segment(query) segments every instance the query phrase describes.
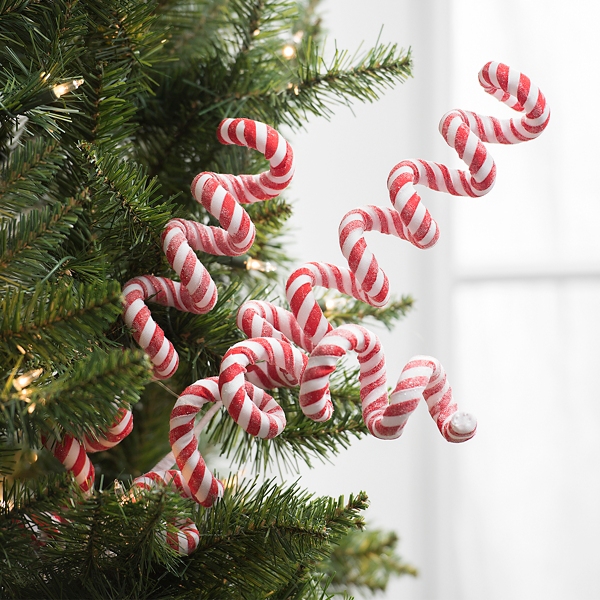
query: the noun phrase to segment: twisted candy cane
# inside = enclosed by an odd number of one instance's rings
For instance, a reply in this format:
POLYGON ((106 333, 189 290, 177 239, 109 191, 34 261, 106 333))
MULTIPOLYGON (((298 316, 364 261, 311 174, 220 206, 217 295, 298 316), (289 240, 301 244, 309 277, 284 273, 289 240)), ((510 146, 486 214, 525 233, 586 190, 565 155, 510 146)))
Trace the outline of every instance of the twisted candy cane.
POLYGON ((261 361, 276 365, 285 376, 286 381, 280 385, 291 386, 298 385, 308 357, 286 340, 266 337, 259 337, 237 343, 228 350, 222 360, 219 377, 219 391, 221 399, 234 421, 250 434, 267 440, 280 434, 286 423, 284 412, 274 399, 259 388, 248 388, 246 380, 247 367, 261 361))
POLYGON ((379 439, 395 439, 401 435, 408 418, 416 408, 421 397, 425 398, 431 415, 444 438, 451 442, 463 442, 474 436, 476 429, 476 419, 467 413, 461 413, 452 398, 452 392, 441 364, 434 358, 423 356, 414 357, 404 368, 396 386, 388 401, 386 382, 385 359, 378 337, 365 328, 357 325, 342 325, 325 336, 313 351, 303 374, 300 390, 300 405, 305 415, 316 421, 324 421, 330 418, 333 409, 329 393, 329 378, 341 357, 351 350, 356 352, 360 366, 360 389, 363 417, 370 432, 379 439))
POLYGON ((93 488, 95 475, 95 471, 82 443, 70 435, 66 434, 59 440, 53 436, 43 439, 44 446, 62 463, 67 470, 72 472, 76 482, 81 490, 85 494, 90 494, 93 488))
POLYGON ((223 228, 215 227, 181 219, 170 220, 162 235, 163 250, 171 267, 175 270, 181 281, 177 282, 161 277, 147 276, 137 277, 126 283, 124 289, 124 321, 133 331, 134 340, 149 354, 154 366, 155 378, 165 379, 174 375, 178 365, 178 356, 172 344, 152 318, 145 301, 149 300, 184 311, 200 314, 208 313, 215 305, 217 298, 216 285, 193 251, 198 250, 211 254, 234 256, 247 252, 254 242, 255 228, 247 213, 241 205, 274 198, 290 183, 294 171, 293 150, 281 135, 268 125, 247 119, 226 119, 220 124, 217 136, 221 143, 245 146, 258 150, 270 161, 270 171, 255 175, 237 176, 203 172, 192 181, 191 190, 195 200, 201 203, 210 214, 217 218, 223 228))
POLYGON ((485 91, 518 112, 527 113, 520 120, 508 119, 503 120, 462 110, 452 110, 442 117, 439 128, 440 132, 448 144, 457 151, 460 158, 467 164, 469 172, 449 168, 444 165, 420 159, 402 161, 391 170, 387 183, 392 204, 399 213, 407 232, 408 239, 419 248, 429 248, 435 244, 439 236, 438 227, 413 187, 418 184, 454 195, 475 197, 484 195, 490 191, 495 181, 496 169, 495 163, 482 142, 513 144, 531 140, 539 136, 549 123, 550 111, 542 92, 524 75, 502 63, 488 62, 479 73, 479 81, 485 91))
POLYGON ((314 297, 312 289, 316 285, 335 289, 375 306, 384 306, 389 300, 389 282, 363 238, 366 231, 377 231, 407 240, 420 248, 433 247, 439 236, 437 225, 423 205, 413 186, 419 184, 455 195, 480 196, 490 191, 495 179, 496 168, 493 160, 482 142, 516 143, 533 139, 541 134, 549 120, 550 112, 543 95, 525 76, 499 63, 488 63, 479 74, 479 80, 486 91, 515 110, 528 113, 518 122, 512 119, 502 120, 456 109, 448 113, 441 119, 440 130, 446 141, 468 165, 471 174, 435 163, 422 160, 401 162, 392 169, 388 182, 393 209, 367 206, 349 211, 342 219, 339 229, 339 238, 341 250, 348 262, 349 270, 325 263, 310 263, 292 273, 286 287, 288 301, 301 329, 316 344, 331 328, 314 297))
POLYGON ((179 397, 171 413, 170 428, 170 441, 174 457, 181 471, 181 476, 188 486, 190 497, 203 506, 208 507, 223 495, 223 484, 211 474, 198 450, 198 444, 194 427, 195 416, 207 402, 216 402, 220 400, 217 377, 200 380, 186 388, 179 397))
POLYGON ((43 439, 44 446, 62 463, 67 470, 71 471, 82 492, 89 495, 93 490, 95 475, 94 467, 87 454, 112 448, 126 437, 133 429, 133 416, 130 409, 120 408, 113 423, 96 441, 85 435, 82 443, 71 435, 65 434, 60 441, 54 435, 43 439))
MULTIPOLYGON (((159 534, 163 542, 167 543, 178 555, 189 555, 197 548, 200 536, 199 531, 195 523, 189 518, 175 520, 170 526, 176 528, 173 532, 168 525, 165 531, 161 531, 159 534)), ((183 497, 189 498, 193 497, 191 492, 180 472, 175 470, 168 470, 164 471, 153 471, 135 479, 131 488, 136 488, 148 490, 161 486, 172 486, 176 488, 183 497)))

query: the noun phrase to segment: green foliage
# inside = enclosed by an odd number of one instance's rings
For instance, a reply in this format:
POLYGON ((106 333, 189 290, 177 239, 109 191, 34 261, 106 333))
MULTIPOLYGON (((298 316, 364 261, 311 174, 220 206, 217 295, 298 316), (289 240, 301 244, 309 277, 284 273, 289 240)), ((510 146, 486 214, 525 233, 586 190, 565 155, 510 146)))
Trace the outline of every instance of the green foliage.
POLYGON ((34 489, 25 489, 16 484, 5 486, 0 519, 0 590, 5 598, 206 598, 323 598, 319 585, 322 578, 322 562, 347 533, 365 525, 360 513, 367 507, 366 495, 361 493, 348 499, 316 498, 294 485, 287 487, 268 482, 258 486, 252 483, 229 487, 222 501, 209 511, 199 509, 170 489, 158 487, 146 492, 135 488, 126 493, 103 489, 84 499, 61 478, 53 477, 34 489), (161 532, 173 529, 173 522, 186 517, 194 520, 202 533, 197 551, 188 557, 179 557, 161 539, 161 532), (31 542, 32 533, 44 542, 37 549, 31 542), (17 554, 25 564, 18 568, 10 560, 17 554), (27 577, 23 576, 22 566, 32 566, 27 577), (57 526, 56 516, 64 521, 57 526))
POLYGON ((120 287, 118 282, 100 282, 93 285, 77 284, 63 280, 56 284, 39 283, 31 294, 8 287, 0 303, 0 352, 6 365, 24 350, 31 360, 59 368, 72 360, 81 358, 91 346, 108 344, 108 340, 100 336, 102 331, 119 316, 121 309, 120 287))
POLYGON ((57 266, 56 253, 67 234, 77 221, 78 214, 82 211, 74 199, 68 199, 64 204, 57 204, 53 209, 47 207, 24 214, 20 219, 14 219, 6 224, 6 228, 0 231, 0 280, 12 286, 26 286, 48 277, 57 266))
POLYGON ((339 542, 322 566, 325 572, 331 576, 331 588, 342 590, 350 589, 365 592, 374 592, 385 591, 390 577, 396 575, 406 575, 417 576, 416 569, 403 561, 395 552, 398 541, 396 533, 377 530, 368 530, 354 531, 350 530, 339 542))
MULTIPOLYGON (((376 100, 384 89, 410 76, 411 54, 386 43, 354 54, 339 50, 325 62, 318 0, 38 0, 0 0, 0 399, 0 474, 4 475, 0 519, 0 593, 1 597, 96 598, 330 598, 329 582, 342 585, 324 561, 343 537, 362 525, 363 493, 345 503, 270 483, 228 488, 225 499, 207 512, 168 488, 124 497, 102 482, 125 481, 146 471, 169 451, 169 414, 178 394, 192 381, 217 374, 223 354, 243 336, 234 323, 238 307, 248 298, 265 299, 283 295, 277 286, 282 274, 256 273, 222 257, 199 255, 219 288, 219 302, 209 314, 199 316, 151 304, 152 315, 178 350, 181 366, 170 382, 150 382, 150 364, 121 320, 123 283, 139 274, 175 277, 162 252, 161 235, 168 220, 176 217, 217 224, 186 190, 199 171, 257 174, 269 166, 260 152, 218 143, 215 133, 221 118, 242 116, 298 130, 310 115, 330 118, 337 105, 376 100), (134 433, 112 450, 95 454, 96 492, 86 499, 74 489, 59 462, 42 448, 41 437, 51 432, 97 437, 112 423, 120 407, 132 406, 135 417, 134 433), (183 514, 195 519, 202 532, 199 550, 185 559, 174 554, 160 537, 183 514), (78 81, 69 93, 58 95, 56 85, 78 81)), ((331 385, 335 416, 325 424, 304 418, 297 403, 297 390, 284 389, 273 392, 287 414, 288 426, 279 437, 268 442, 247 436, 228 417, 215 418, 201 449, 229 457, 233 464, 250 461, 258 472, 275 462, 283 469, 331 456, 365 433, 355 374, 339 369, 331 385)), ((284 194, 277 199, 247 207, 258 233, 250 256, 287 268, 291 260, 282 241, 292 209, 284 194)), ((389 327, 410 308, 411 298, 403 298, 380 310, 352 301, 328 311, 332 323, 378 321, 389 327)), ((394 560, 383 565, 384 572, 395 573, 394 560)))

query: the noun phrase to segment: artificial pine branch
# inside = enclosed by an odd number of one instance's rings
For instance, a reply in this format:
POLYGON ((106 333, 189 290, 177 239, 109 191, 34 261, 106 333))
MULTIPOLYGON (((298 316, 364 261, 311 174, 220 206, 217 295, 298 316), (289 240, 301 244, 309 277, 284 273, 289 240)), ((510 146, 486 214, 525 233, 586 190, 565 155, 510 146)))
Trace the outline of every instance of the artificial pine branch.
POLYGON ((396 553, 398 538, 395 533, 376 530, 363 530, 361 531, 351 531, 341 539, 339 543, 332 551, 328 558, 321 566, 325 572, 330 575, 332 589, 344 590, 348 589, 364 592, 376 592, 385 591, 390 577, 397 575, 404 575, 417 576, 417 570, 402 560, 396 553))
POLYGON ((57 252, 66 235, 75 224, 81 211, 81 201, 70 198, 63 204, 56 204, 52 209, 48 207, 41 210, 34 210, 6 224, 4 229, 0 230, 0 280, 6 284, 21 287, 31 285, 45 277, 57 267, 58 262, 52 254, 57 252))
POLYGON ((2 201, 0 208, 0 225, 5 226, 4 220, 14 218, 40 204, 40 191, 47 188, 47 182, 53 178, 64 163, 66 157, 64 152, 56 140, 40 138, 29 139, 21 146, 17 145, 6 159, 2 161, 0 180, 0 194, 2 201))
POLYGON ((108 327, 121 313, 120 285, 116 282, 102 282, 91 285, 77 284, 65 279, 57 284, 37 284, 32 294, 27 294, 23 291, 9 288, 0 300, 0 355, 7 364, 12 364, 21 351, 26 352, 31 363, 41 363, 55 366, 62 370, 71 360, 81 358, 82 353, 81 346, 92 347, 101 342, 100 332, 108 327))
MULTIPOLYGON (((162 260, 162 248, 161 235, 167 222, 177 215, 174 204, 170 201, 164 202, 158 191, 158 182, 156 178, 149 180, 143 167, 132 161, 122 161, 119 156, 106 153, 91 145, 84 143, 80 145, 82 153, 90 168, 88 181, 92 218, 91 227, 94 237, 95 243, 99 245, 113 267, 114 276, 120 279, 128 276, 126 266, 132 262, 138 264, 143 263, 152 271, 159 267, 162 260)), ((130 273, 130 277, 141 273, 130 273)))
POLYGON ((329 293, 322 296, 319 302, 327 318, 334 327, 347 323, 361 324, 366 322, 369 326, 376 325, 384 325, 390 332, 398 320, 403 317, 412 309, 414 302, 412 297, 404 295, 398 300, 393 298, 383 307, 377 307, 355 299, 343 297, 334 293, 329 293))

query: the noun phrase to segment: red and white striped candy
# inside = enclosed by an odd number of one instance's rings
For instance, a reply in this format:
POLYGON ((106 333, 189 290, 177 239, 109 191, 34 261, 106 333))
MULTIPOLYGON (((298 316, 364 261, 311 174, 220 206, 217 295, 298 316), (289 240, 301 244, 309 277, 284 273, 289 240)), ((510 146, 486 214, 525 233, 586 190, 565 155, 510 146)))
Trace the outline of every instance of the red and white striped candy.
POLYGON ((314 295, 313 289, 317 286, 334 289, 368 303, 370 298, 361 288, 354 274, 348 269, 327 263, 309 262, 294 271, 288 279, 286 286, 286 294, 291 310, 304 334, 311 342, 313 348, 332 328, 331 324, 327 320, 314 295))
POLYGON ((184 311, 188 309, 181 296, 181 284, 165 278, 148 275, 134 278, 127 282, 123 288, 124 304, 123 320, 132 330, 134 339, 148 354, 154 366, 154 376, 158 379, 166 379, 170 377, 176 372, 179 362, 178 354, 170 341, 166 338, 162 329, 152 318, 150 310, 145 303, 149 299, 161 305, 174 307, 184 311))
POLYGON ((120 408, 113 424, 95 440, 88 436, 84 437, 83 443, 70 435, 65 434, 60 442, 54 435, 43 440, 44 445, 64 466, 67 470, 72 472, 75 479, 81 490, 85 493, 91 493, 93 489, 95 476, 95 470, 87 454, 110 449, 119 443, 133 430, 133 416, 130 409, 120 408))
MULTIPOLYGON (((195 523, 189 518, 177 519, 170 527, 168 524, 165 530, 159 533, 160 538, 174 550, 178 555, 189 555, 197 548, 200 536, 199 531, 195 523)), ((152 471, 142 476, 135 479, 132 487, 137 487, 145 490, 149 490, 161 485, 175 487, 183 497, 192 498, 191 492, 180 472, 175 470, 168 470, 166 471, 152 471)))
MULTIPOLYGON (((252 300, 241 305, 237 315, 237 326, 250 338, 269 337, 293 343, 309 353, 314 346, 313 341, 304 334, 295 316, 290 312, 269 302, 252 300)), ((260 388, 269 389, 285 386, 289 378, 277 365, 266 362, 247 365, 247 380, 260 388)))
POLYGON ((93 465, 90 460, 83 445, 71 435, 65 434, 60 442, 56 437, 49 437, 43 440, 45 446, 64 466, 68 471, 72 472, 76 482, 81 490, 86 494, 92 493, 94 484, 95 472, 93 465))
POLYGON ((228 350, 222 360, 219 378, 219 390, 221 399, 233 419, 246 431, 256 437, 267 439, 277 436, 285 427, 286 421, 284 412, 274 399, 260 388, 247 386, 246 377, 248 366, 264 361, 277 367, 286 380, 279 385, 287 387, 298 385, 307 360, 307 356, 287 341, 273 338, 261 337, 238 342, 228 350))
POLYGON ((533 139, 540 135, 547 125, 551 112, 541 91, 524 75, 502 63, 488 62, 479 73, 479 81, 485 91, 518 112, 527 113, 520 120, 510 119, 503 120, 462 110, 453 110, 442 117, 439 128, 445 140, 468 166, 468 172, 449 168, 444 165, 420 159, 402 161, 391 170, 388 181, 391 202, 400 215, 403 223, 409 233, 408 239, 419 248, 429 248, 435 244, 439 236, 438 226, 422 203, 414 187, 418 184, 453 195, 477 197, 488 193, 494 184, 496 171, 495 163, 482 142, 513 144, 533 139))
POLYGON ((133 415, 131 409, 127 408, 120 408, 118 412, 115 420, 108 430, 96 439, 85 436, 83 441, 85 449, 89 453, 104 451, 108 450, 119 443, 130 434, 133 428, 133 415))
MULTIPOLYGON (((250 301, 240 307, 237 320, 238 327, 249 337, 272 337, 291 341, 309 352, 331 328, 313 293, 313 287, 320 286, 337 290, 375 306, 383 306, 389 301, 389 283, 386 275, 379 267, 377 261, 366 245, 363 234, 367 231, 377 231, 406 239, 407 235, 398 213, 394 209, 368 206, 348 212, 340 226, 340 244, 343 252, 348 261, 350 269, 324 263, 310 262, 295 270, 287 281, 286 292, 292 313, 268 302, 250 301)), ((273 387, 278 378, 271 378, 264 363, 249 366, 249 379, 261 387, 273 387)), ((267 364, 270 369, 276 368, 267 364)))
POLYGON ((300 390, 300 405, 305 415, 316 421, 324 421, 330 418, 333 410, 329 392, 329 377, 336 367, 339 360, 349 351, 356 351, 360 367, 360 390, 363 418, 368 429, 375 436, 382 439, 395 439, 401 435, 408 418, 415 409, 421 397, 425 398, 431 415, 445 439, 452 442, 463 442, 475 435, 476 421, 470 414, 459 412, 442 366, 435 358, 421 356, 414 357, 405 367, 395 389, 388 400, 385 358, 378 337, 364 327, 356 325, 343 325, 332 331, 323 338, 312 352, 302 378, 300 390))
POLYGON ((172 219, 167 225, 162 235, 163 250, 169 263, 180 278, 180 282, 149 276, 133 278, 124 286, 124 321, 133 331, 134 338, 149 355, 155 367, 155 377, 161 379, 170 378, 178 367, 177 353, 169 340, 165 338, 163 330, 155 323, 145 302, 150 300, 188 312, 204 315, 213 308, 217 300, 217 289, 207 270, 197 258, 195 250, 215 255, 237 256, 247 252, 254 242, 255 229, 250 217, 241 205, 274 198, 290 184, 294 171, 293 152, 287 141, 268 125, 248 119, 226 119, 220 125, 217 135, 220 143, 244 146, 260 151, 269 161, 269 171, 256 175, 242 175, 238 176, 205 172, 196 176, 191 185, 192 196, 212 215, 219 220, 222 228, 182 219, 172 219))
POLYGON ((200 380, 186 388, 179 397, 171 413, 170 426, 170 441, 174 457, 181 472, 181 476, 186 483, 190 496, 197 502, 206 507, 212 506, 216 500, 223 496, 223 484, 212 475, 198 449, 198 444, 194 428, 195 418, 197 414, 207 402, 215 402, 220 400, 217 377, 200 380))

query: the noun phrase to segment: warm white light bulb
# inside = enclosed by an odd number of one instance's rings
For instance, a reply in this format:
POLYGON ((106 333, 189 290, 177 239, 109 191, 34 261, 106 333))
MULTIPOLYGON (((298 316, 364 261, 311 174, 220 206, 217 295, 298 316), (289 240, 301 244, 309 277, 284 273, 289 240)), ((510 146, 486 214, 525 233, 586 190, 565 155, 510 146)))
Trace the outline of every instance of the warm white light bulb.
POLYGON ((15 389, 20 392, 21 391, 28 386, 35 380, 39 378, 43 371, 42 369, 36 369, 23 374, 13 380, 12 384, 15 389))
POLYGON ((296 55, 296 47, 290 44, 288 44, 284 46, 282 50, 282 54, 285 58, 289 60, 295 57, 296 55))
POLYGON ((78 79, 65 83, 59 84, 53 87, 52 90, 53 93, 57 99, 66 94, 75 90, 84 83, 84 79, 78 79))
POLYGON ((257 270, 263 272, 272 272, 276 271, 276 267, 271 263, 267 261, 262 261, 257 259, 251 258, 246 259, 246 270, 257 270))

